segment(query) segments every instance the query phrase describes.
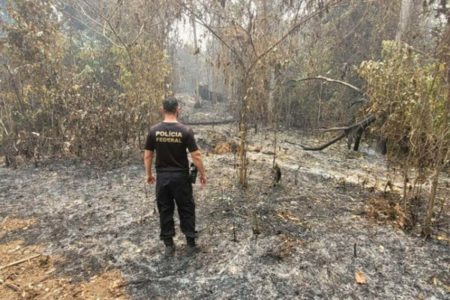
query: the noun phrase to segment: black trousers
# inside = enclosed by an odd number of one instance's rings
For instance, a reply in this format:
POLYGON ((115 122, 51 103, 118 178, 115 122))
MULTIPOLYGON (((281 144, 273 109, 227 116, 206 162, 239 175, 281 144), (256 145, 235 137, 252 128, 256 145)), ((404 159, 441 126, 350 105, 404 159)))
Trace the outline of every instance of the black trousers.
POLYGON ((175 234, 174 221, 173 217, 175 205, 177 206, 180 222, 181 231, 185 234, 186 237, 195 238, 196 236, 195 225, 195 205, 192 190, 192 184, 190 181, 189 174, 181 172, 162 172, 157 174, 156 187, 156 197, 160 220, 160 230, 161 228, 160 238, 163 240, 171 239, 175 234))

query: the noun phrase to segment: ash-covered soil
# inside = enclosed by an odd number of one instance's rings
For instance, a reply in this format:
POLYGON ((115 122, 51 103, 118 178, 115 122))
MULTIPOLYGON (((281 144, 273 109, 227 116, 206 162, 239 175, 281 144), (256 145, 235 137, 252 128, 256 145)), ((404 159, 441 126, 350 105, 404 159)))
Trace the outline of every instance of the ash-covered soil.
POLYGON ((132 299, 274 299, 278 298, 289 299, 448 299, 450 292, 449 210, 448 195, 448 177, 444 178, 439 190, 439 201, 444 201, 444 211, 436 221, 433 238, 426 241, 418 235, 419 227, 406 232, 396 226, 396 222, 382 222, 367 215, 369 202, 382 196, 387 179, 394 182, 392 194, 400 193, 401 177, 385 177, 386 167, 384 159, 367 150, 357 154, 348 151, 342 143, 321 152, 303 152, 300 147, 284 142, 311 143, 316 142, 293 132, 278 133, 277 162, 282 172, 281 184, 273 187, 271 171, 273 157, 272 134, 266 131, 252 135, 249 155, 250 171, 249 188, 242 192, 237 186, 236 158, 223 144, 236 138, 235 126, 194 127, 201 145, 209 152, 205 159, 209 180, 207 188, 195 187, 199 241, 202 251, 194 258, 185 257, 184 240, 179 233, 176 238, 177 253, 175 258, 167 260, 162 257, 163 245, 158 239, 159 227, 154 200, 154 187, 144 185, 144 166, 138 161, 116 169, 103 171, 87 165, 70 162, 43 163, 38 168, 0 169, 0 223, 7 217, 34 221, 26 230, 12 230, 0 236, 0 245, 21 239, 26 244, 38 244, 44 247, 45 254, 63 258, 55 266, 57 276, 71 277, 74 282, 82 282, 95 275, 117 269, 122 272, 128 297, 132 299))

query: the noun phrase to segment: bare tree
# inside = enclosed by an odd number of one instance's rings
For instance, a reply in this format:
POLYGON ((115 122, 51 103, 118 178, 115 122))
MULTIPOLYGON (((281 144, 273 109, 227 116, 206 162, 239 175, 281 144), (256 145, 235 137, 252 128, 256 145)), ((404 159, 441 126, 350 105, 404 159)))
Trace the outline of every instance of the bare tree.
POLYGON ((340 0, 320 1, 299 1, 295 4, 282 1, 249 1, 242 3, 207 1, 201 1, 195 2, 178 0, 178 4, 183 8, 188 16, 194 16, 198 22, 202 25, 219 41, 228 54, 228 62, 238 75, 236 76, 238 84, 237 91, 238 99, 240 143, 239 152, 239 183, 244 187, 248 185, 247 176, 247 126, 251 109, 261 104, 255 99, 258 92, 258 82, 264 80, 269 71, 269 80, 274 67, 280 61, 280 57, 286 57, 281 48, 288 42, 288 38, 299 30, 312 19, 320 16, 341 2, 340 0), (213 18, 221 20, 222 28, 217 28, 209 21, 213 18), (269 9, 272 13, 272 19, 267 18, 269 9), (273 14, 278 10, 280 14, 273 14))

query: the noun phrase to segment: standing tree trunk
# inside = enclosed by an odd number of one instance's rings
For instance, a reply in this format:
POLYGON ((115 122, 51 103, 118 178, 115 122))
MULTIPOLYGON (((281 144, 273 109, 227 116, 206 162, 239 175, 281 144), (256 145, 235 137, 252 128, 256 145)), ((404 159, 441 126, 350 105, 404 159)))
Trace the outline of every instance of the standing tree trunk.
POLYGON ((404 212, 406 212, 408 208, 408 204, 407 189, 407 185, 409 180, 408 177, 408 165, 405 161, 403 168, 403 198, 403 208, 404 212))
POLYGON ((402 0, 401 5, 398 28, 396 34, 396 38, 395 36, 396 41, 400 41, 403 39, 410 22, 414 5, 414 0, 402 0))
POLYGON ((240 185, 244 188, 248 186, 247 173, 247 169, 248 165, 247 160, 247 117, 248 103, 247 105, 248 95, 247 86, 248 74, 243 73, 245 74, 242 83, 240 95, 241 97, 241 101, 239 125, 240 144, 239 153, 239 160, 240 164, 239 173, 239 181, 240 185))
POLYGON ((437 188, 439 180, 440 170, 436 169, 434 172, 432 179, 430 198, 428 202, 427 209, 427 213, 425 221, 424 230, 423 228, 422 234, 428 238, 431 234, 431 223, 433 212, 434 205, 437 191, 437 188))
MULTIPOLYGON (((200 50, 199 51, 197 40, 197 33, 196 26, 195 17, 192 13, 191 17, 191 21, 193 30, 194 40, 194 48, 195 62, 197 66, 199 65, 198 54, 200 50)), ((195 88, 196 106, 197 104, 200 108, 202 103, 202 101, 201 97, 199 93, 199 80, 198 76, 196 76, 195 81, 195 88)))

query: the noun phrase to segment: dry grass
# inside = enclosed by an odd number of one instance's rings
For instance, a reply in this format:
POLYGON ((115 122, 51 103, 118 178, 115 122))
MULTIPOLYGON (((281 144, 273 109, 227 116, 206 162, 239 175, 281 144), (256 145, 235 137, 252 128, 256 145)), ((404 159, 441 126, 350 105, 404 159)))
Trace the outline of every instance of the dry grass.
MULTIPOLYGON (((122 287, 124 281, 121 272, 117 270, 107 271, 101 274, 92 277, 89 281, 80 283, 73 283, 71 278, 63 277, 57 277, 55 265, 64 260, 61 257, 44 255, 42 246, 38 245, 25 245, 23 241, 19 240, 15 240, 7 243, 0 244, 0 266, 5 266, 29 257, 36 257, 13 266, 5 267, 0 271, 0 299, 114 299, 128 299, 128 298, 122 287)), ((19 229, 25 230, 37 221, 34 219, 25 220, 21 219, 7 219, 3 221, 2 233, 19 229)))
POLYGON ((371 199, 369 201, 365 208, 365 212, 367 216, 371 219, 375 220, 378 224, 390 224, 396 227, 403 229, 409 224, 409 220, 405 212, 398 201, 396 200, 378 195, 376 195, 371 199))

